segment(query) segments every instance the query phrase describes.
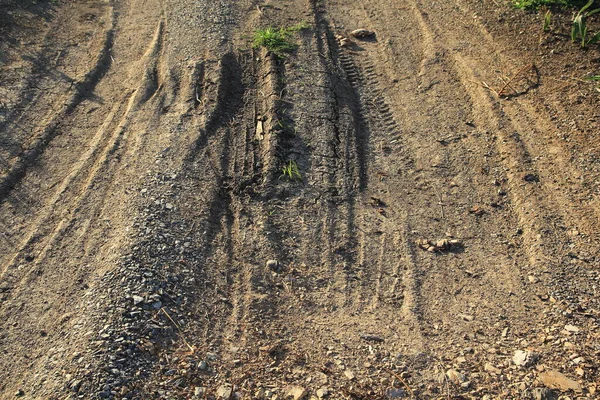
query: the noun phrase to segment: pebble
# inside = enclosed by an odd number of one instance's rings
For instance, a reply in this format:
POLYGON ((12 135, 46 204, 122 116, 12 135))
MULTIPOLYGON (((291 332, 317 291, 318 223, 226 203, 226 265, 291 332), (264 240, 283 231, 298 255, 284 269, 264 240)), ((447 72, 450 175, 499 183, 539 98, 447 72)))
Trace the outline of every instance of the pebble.
POLYGON ((196 396, 200 396, 204 395, 206 388, 204 387, 198 387, 198 386, 194 388, 194 395, 196 396))
POLYGON ((539 182, 539 177, 535 174, 525 174, 523 177, 523 179, 527 182, 539 182))
POLYGON ((577 382, 569 378, 563 374, 555 370, 551 370, 540 374, 538 379, 542 383, 548 388, 562 390, 562 391, 573 390, 577 392, 581 391, 581 385, 577 382))
POLYGON ((218 399, 220 399, 227 400, 231 398, 232 393, 232 389, 231 385, 225 384, 220 386, 217 390, 216 395, 218 399))
POLYGON ((534 400, 554 400, 558 399, 558 398, 557 394, 550 389, 546 388, 537 388, 533 389, 532 394, 534 400))
POLYGON ((461 373, 453 369, 449 369, 446 373, 446 375, 451 382, 457 385, 461 384, 461 383, 466 381, 466 376, 461 373))
POLYGON ((362 38, 372 36, 374 35, 374 32, 366 29, 364 29, 360 28, 362 29, 357 29, 352 31, 350 34, 355 37, 360 38, 362 38))
POLYGON ((291 398, 294 400, 300 400, 305 398, 307 394, 308 393, 306 389, 300 386, 291 386, 286 392, 286 398, 291 398))
POLYGON ((280 270, 280 265, 278 261, 276 260, 268 260, 266 263, 266 267, 271 270, 275 272, 279 272, 280 270))
POLYGON ((469 322, 474 320, 474 316, 466 314, 459 314, 460 317, 464 320, 469 322))
POLYGON ((408 397, 407 392, 404 390, 400 388, 389 388, 385 393, 387 398, 390 399, 397 399, 404 398, 408 397))
POLYGON ((352 371, 347 369, 344 372, 345 377, 349 380, 353 380, 355 379, 355 375, 352 371))
POLYGON ((321 388, 316 391, 316 394, 319 399, 327 397, 329 394, 329 390, 326 388, 321 388))
POLYGON ((537 360, 539 356, 535 353, 529 350, 516 350, 513 356, 512 360, 514 364, 523 367, 528 367, 534 364, 537 360))
POLYGON ((501 374, 501 370, 490 363, 486 363, 484 367, 484 369, 485 371, 490 372, 497 375, 501 374))
POLYGON ((131 297, 133 298, 134 305, 138 305, 144 301, 144 298, 141 296, 135 295, 131 297))
POLYGON ((568 324, 563 328, 567 331, 572 333, 576 333, 579 332, 580 329, 574 325, 568 324))

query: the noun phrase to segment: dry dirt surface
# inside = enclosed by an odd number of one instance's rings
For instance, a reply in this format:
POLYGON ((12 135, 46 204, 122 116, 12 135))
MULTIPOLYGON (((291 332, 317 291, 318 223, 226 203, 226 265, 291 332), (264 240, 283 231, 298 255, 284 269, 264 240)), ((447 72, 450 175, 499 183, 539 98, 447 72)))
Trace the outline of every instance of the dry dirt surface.
MULTIPOLYGON (((543 12, 521 12, 505 2, 390 0, 60 0, 54 1, 0 0, 0 399, 48 399, 592 399, 600 397, 600 96, 597 85, 582 78, 600 72, 600 47, 581 49, 568 38, 572 10, 556 10, 548 33, 542 31, 543 12), (303 22, 306 27, 291 35, 297 49, 283 57, 251 45, 254 30, 266 27, 289 27, 303 22), (368 29, 374 35, 358 38, 350 35, 354 29, 368 29), (297 166, 298 175, 284 173, 284 168, 297 166)), ((590 31, 600 30, 592 18, 590 31)))

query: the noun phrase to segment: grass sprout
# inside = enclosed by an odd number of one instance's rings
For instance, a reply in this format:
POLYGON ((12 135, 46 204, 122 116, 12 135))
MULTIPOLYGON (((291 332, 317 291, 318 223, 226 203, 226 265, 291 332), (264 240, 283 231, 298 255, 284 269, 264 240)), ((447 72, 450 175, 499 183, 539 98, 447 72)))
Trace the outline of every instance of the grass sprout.
POLYGON ((547 32, 550 30, 550 26, 552 21, 552 14, 550 10, 546 10, 544 17, 543 27, 543 31, 546 32, 547 32))
POLYGON ((302 175, 301 175, 297 164, 295 160, 290 160, 282 169, 282 174, 279 179, 286 178, 292 181, 302 181, 302 175))
POLYGON ((600 75, 590 75, 592 76, 587 76, 583 78, 583 79, 587 81, 591 81, 598 82, 599 84, 596 88, 597 91, 600 92, 600 79, 600 75))
POLYGON ((589 0, 589 2, 581 8, 575 16, 573 20, 571 34, 571 38, 573 42, 581 39, 581 47, 585 48, 592 44, 597 43, 600 39, 600 31, 594 34, 588 33, 588 28, 587 19, 594 14, 600 12, 600 8, 590 11, 587 10, 594 4, 594 0, 589 0))

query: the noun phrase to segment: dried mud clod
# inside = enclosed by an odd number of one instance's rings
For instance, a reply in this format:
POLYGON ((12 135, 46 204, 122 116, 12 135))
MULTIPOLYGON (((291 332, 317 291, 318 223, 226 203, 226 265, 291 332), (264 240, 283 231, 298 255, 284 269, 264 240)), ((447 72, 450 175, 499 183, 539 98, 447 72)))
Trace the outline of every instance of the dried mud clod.
POLYGON ((340 47, 347 47, 353 44, 353 42, 347 37, 338 34, 335 37, 340 47))
POLYGON ((463 242, 457 239, 443 239, 435 240, 421 239, 416 241, 417 245, 424 250, 431 252, 450 252, 457 251, 463 248, 463 242))

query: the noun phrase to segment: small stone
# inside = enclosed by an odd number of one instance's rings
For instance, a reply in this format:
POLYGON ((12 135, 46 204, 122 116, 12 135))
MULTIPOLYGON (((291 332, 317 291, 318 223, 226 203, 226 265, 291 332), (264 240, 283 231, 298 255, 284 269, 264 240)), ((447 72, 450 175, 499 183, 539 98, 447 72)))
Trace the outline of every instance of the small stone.
POLYGON ((216 393, 217 399, 229 400, 231 398, 232 394, 232 389, 231 385, 225 384, 223 385, 222 385, 218 388, 216 393))
POLYGON ((286 398, 291 398, 294 400, 300 400, 305 398, 307 394, 307 390, 304 388, 300 386, 291 386, 286 392, 286 398))
POLYGON ((15 394, 15 397, 20 397, 25 395, 25 393, 22 389, 18 389, 15 394))
POLYGON ((266 263, 266 267, 271 270, 275 272, 279 272, 280 270, 280 265, 278 261, 276 260, 268 260, 266 263))
POLYGON ((138 305, 144 301, 144 298, 141 296, 135 295, 131 298, 133 298, 134 305, 138 305))
POLYGON ((449 247, 449 241, 446 239, 441 239, 436 242, 436 247, 439 249, 445 249, 449 247))
POLYGON ((203 360, 204 361, 200 361, 199 365, 198 363, 198 368, 201 370, 205 370, 209 367, 208 366, 207 362, 203 360))
POLYGON ((70 387, 71 390, 77 393, 79 390, 81 386, 82 380, 80 379, 76 379, 71 382, 69 387, 70 387))
POLYGON ((498 375, 501 374, 501 370, 490 363, 486 363, 484 367, 484 370, 491 373, 498 375))
POLYGON ((474 316, 466 314, 459 314, 459 315, 463 320, 468 321, 469 321, 469 322, 474 320, 474 316))
POLYGON ((451 382, 457 385, 461 384, 462 382, 466 381, 466 377, 464 375, 457 371, 453 369, 449 369, 446 373, 446 375, 451 382))
POLYGON ((329 394, 329 390, 326 388, 321 388, 316 391, 316 394, 319 399, 327 397, 329 394))
POLYGON ((555 370, 551 370, 540 374, 538 379, 547 387, 553 389, 557 389, 562 391, 573 390, 577 392, 581 391, 581 385, 577 382, 567 377, 563 374, 555 370))
POLYGON ((355 378, 355 374, 352 371, 347 369, 347 370, 344 371, 344 375, 345 375, 347 379, 352 380, 356 379, 355 378))
POLYGON ((523 177, 524 180, 528 182, 539 182, 539 177, 535 174, 525 174, 523 177))
POLYGON ((387 398, 390 399, 397 399, 404 398, 408 397, 407 392, 404 390, 400 388, 388 388, 385 393, 387 398))
POLYGON ((194 388, 194 395, 197 396, 203 396, 205 392, 206 388, 204 387, 198 387, 198 386, 194 388))
POLYGON ((558 395, 550 389, 546 388, 536 388, 532 390, 533 399, 536 400, 556 400, 558 399, 558 395))
POLYGON ((513 356, 513 363, 519 366, 524 367, 528 367, 532 365, 537 361, 538 355, 535 353, 529 350, 524 351, 520 350, 516 350, 513 356))
POLYGON ((165 208, 169 210, 173 209, 174 206, 170 203, 166 203, 165 206, 165 208))
POLYGON ((533 284, 537 283, 538 281, 539 283, 539 279, 536 277, 532 275, 529 275, 528 278, 529 282, 533 284))
POLYGON ((355 37, 360 38, 362 38, 372 36, 374 35, 374 32, 366 29, 355 29, 357 30, 353 30, 350 34, 355 37))
POLYGON ((568 324, 563 328, 567 331, 572 333, 576 333, 579 332, 580 329, 577 327, 573 325, 568 324))

